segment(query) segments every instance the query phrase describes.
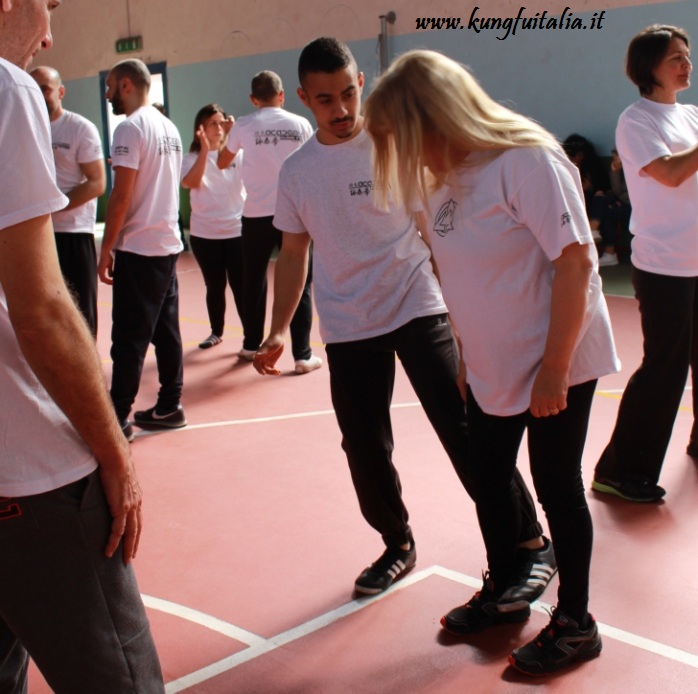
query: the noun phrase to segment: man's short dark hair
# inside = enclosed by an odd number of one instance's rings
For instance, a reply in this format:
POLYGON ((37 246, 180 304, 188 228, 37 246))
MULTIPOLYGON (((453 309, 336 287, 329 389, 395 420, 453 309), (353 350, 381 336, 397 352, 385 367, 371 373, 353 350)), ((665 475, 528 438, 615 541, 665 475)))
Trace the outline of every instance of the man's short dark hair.
POLYGON ((128 78, 137 89, 144 89, 147 93, 150 89, 151 83, 151 75, 145 63, 137 59, 127 59, 118 63, 112 68, 111 72, 117 80, 128 78))
POLYGON ((675 38, 682 40, 689 47, 689 39, 685 30, 674 26, 654 24, 646 28, 634 37, 629 44, 626 59, 626 73, 629 78, 639 89, 641 95, 646 96, 652 93, 656 87, 660 86, 653 73, 666 55, 671 41, 675 38))
POLYGON ((299 82, 303 86, 306 75, 313 72, 322 73, 332 73, 345 68, 350 65, 355 65, 356 61, 347 45, 337 39, 328 37, 322 37, 314 40, 304 47, 299 58, 298 70, 299 82))
POLYGON ((275 73, 271 71, 265 70, 256 74, 253 78, 251 84, 251 93, 254 98, 263 103, 269 103, 284 90, 281 78, 275 73))

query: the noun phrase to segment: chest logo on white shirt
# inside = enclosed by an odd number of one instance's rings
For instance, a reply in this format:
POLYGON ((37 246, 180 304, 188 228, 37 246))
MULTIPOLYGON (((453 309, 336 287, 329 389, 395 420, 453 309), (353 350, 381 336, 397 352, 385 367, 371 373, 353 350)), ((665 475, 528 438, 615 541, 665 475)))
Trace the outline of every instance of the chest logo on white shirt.
POLYGON ((561 227, 563 227, 571 223, 572 219, 571 214, 568 212, 564 212, 561 216, 561 227))
POLYGON ((450 199, 442 205, 435 217, 433 229, 435 233, 442 237, 445 237, 447 233, 453 230, 454 228, 453 222, 457 206, 457 203, 452 199, 450 199))
POLYGON ((366 196, 370 194, 373 189, 373 181, 362 181, 351 183, 349 185, 349 190, 350 196, 366 196))

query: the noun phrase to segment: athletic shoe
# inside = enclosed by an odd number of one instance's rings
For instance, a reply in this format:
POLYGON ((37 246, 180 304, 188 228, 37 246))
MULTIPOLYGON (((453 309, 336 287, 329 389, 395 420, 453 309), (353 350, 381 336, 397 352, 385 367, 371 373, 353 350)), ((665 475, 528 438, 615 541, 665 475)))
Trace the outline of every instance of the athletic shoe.
POLYGON ((493 590, 493 584, 488 575, 483 575, 483 587, 465 604, 455 608, 442 617, 440 621, 442 627, 452 634, 463 635, 477 633, 497 624, 507 624, 524 622, 530 617, 530 606, 527 601, 500 606, 493 590))
POLYGON ((323 363, 322 359, 312 354, 308 359, 295 361, 295 373, 300 374, 305 374, 315 370, 321 367, 323 363))
POLYGON ((133 420, 136 425, 144 429, 151 430, 173 429, 185 427, 187 423, 182 406, 178 405, 174 411, 166 414, 161 414, 157 412, 157 408, 153 407, 147 410, 135 412, 133 420))
POLYGON ((619 261, 616 253, 604 253, 599 259, 598 265, 601 267, 617 266, 619 263, 619 261))
POLYGON ((201 349, 208 349, 214 346, 219 344, 223 341, 222 337, 212 333, 211 335, 201 342, 198 346, 201 349))
POLYGON ((416 565, 416 548, 413 539, 408 550, 404 550, 399 547, 388 547, 379 559, 361 573, 355 582, 355 589, 358 593, 370 595, 381 593, 388 588, 397 580, 405 575, 416 565))
POLYGON ((514 650, 509 657, 509 663, 518 670, 529 675, 543 675, 556 672, 578 661, 588 660, 598 656, 603 648, 596 622, 590 614, 587 629, 581 629, 576 621, 555 608, 550 622, 535 639, 523 646, 514 650))
POLYGON ((132 426, 127 418, 120 423, 122 431, 126 439, 129 443, 134 440, 135 436, 132 426))
POLYGON ((592 481, 591 487, 594 491, 614 495, 628 501, 639 503, 651 503, 659 501, 664 497, 666 493, 665 489, 649 480, 629 480, 622 482, 616 482, 605 478, 599 477, 592 481))
POLYGON ((503 604, 514 604, 524 602, 531 603, 540 597, 546 589, 550 581, 557 571, 557 567, 553 545, 548 538, 543 538, 544 544, 543 548, 533 549, 518 548, 517 555, 518 562, 515 575, 508 587, 497 601, 501 610, 503 604))
POLYGON ((242 348, 238 353, 238 357, 246 361, 252 362, 256 354, 256 350, 249 350, 242 348))

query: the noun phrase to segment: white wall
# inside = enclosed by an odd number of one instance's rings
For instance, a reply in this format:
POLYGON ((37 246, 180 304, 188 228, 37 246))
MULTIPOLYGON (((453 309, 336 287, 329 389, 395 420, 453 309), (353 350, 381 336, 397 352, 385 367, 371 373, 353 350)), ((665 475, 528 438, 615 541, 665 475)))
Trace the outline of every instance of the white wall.
MULTIPOLYGON (((69 90, 64 104, 101 124, 98 72, 129 55, 151 62, 167 61, 170 115, 181 130, 185 144, 190 141, 194 113, 203 105, 215 100, 236 116, 253 109, 248 99, 250 77, 263 68, 279 72, 286 86, 288 109, 304 112, 295 94, 298 49, 318 35, 334 35, 348 42, 370 83, 378 72, 377 34, 380 28, 379 13, 395 10, 398 19, 390 29, 392 55, 418 46, 440 50, 472 67, 482 84, 494 97, 535 118, 562 138, 574 130, 591 138, 603 153, 611 150, 616 119, 622 109, 638 95, 623 73, 624 52, 630 38, 644 26, 656 22, 682 25, 698 41, 698 14, 695 0, 674 1, 620 0, 467 0, 457 3, 440 0, 384 0, 378 7, 373 0, 350 0, 332 5, 319 0, 243 0, 100 0, 69 0, 54 13, 53 27, 55 46, 39 59, 60 69, 69 90), (463 30, 415 31, 416 17, 456 15, 455 8, 466 23, 474 7, 480 5, 482 15, 508 17, 526 6, 525 17, 544 10, 554 16, 570 5, 573 14, 588 22, 595 12, 606 11, 603 29, 588 31, 551 30, 521 32, 498 41, 499 32, 463 30), (129 35, 126 7, 130 7, 130 34, 143 36, 143 51, 119 56, 114 51, 115 39, 129 35)), ((698 102, 694 88, 685 94, 686 101, 698 102)))

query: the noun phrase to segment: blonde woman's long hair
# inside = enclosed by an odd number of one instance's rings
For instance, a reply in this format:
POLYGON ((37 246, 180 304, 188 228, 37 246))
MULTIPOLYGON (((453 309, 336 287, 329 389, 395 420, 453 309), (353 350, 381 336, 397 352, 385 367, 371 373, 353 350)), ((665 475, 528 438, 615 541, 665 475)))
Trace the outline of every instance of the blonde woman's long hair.
POLYGON ((442 185, 452 169, 467 165, 467 154, 472 151, 491 152, 493 157, 510 148, 540 146, 550 148, 560 148, 554 136, 535 122, 499 104, 489 97, 465 67, 441 54, 426 50, 415 50, 401 55, 376 83, 364 106, 365 125, 374 142, 374 186, 377 202, 385 207, 390 199, 400 198, 410 209, 419 199, 427 209, 429 193, 442 185), (427 145, 432 156, 436 155, 441 164, 438 171, 427 171, 424 151, 427 145))

